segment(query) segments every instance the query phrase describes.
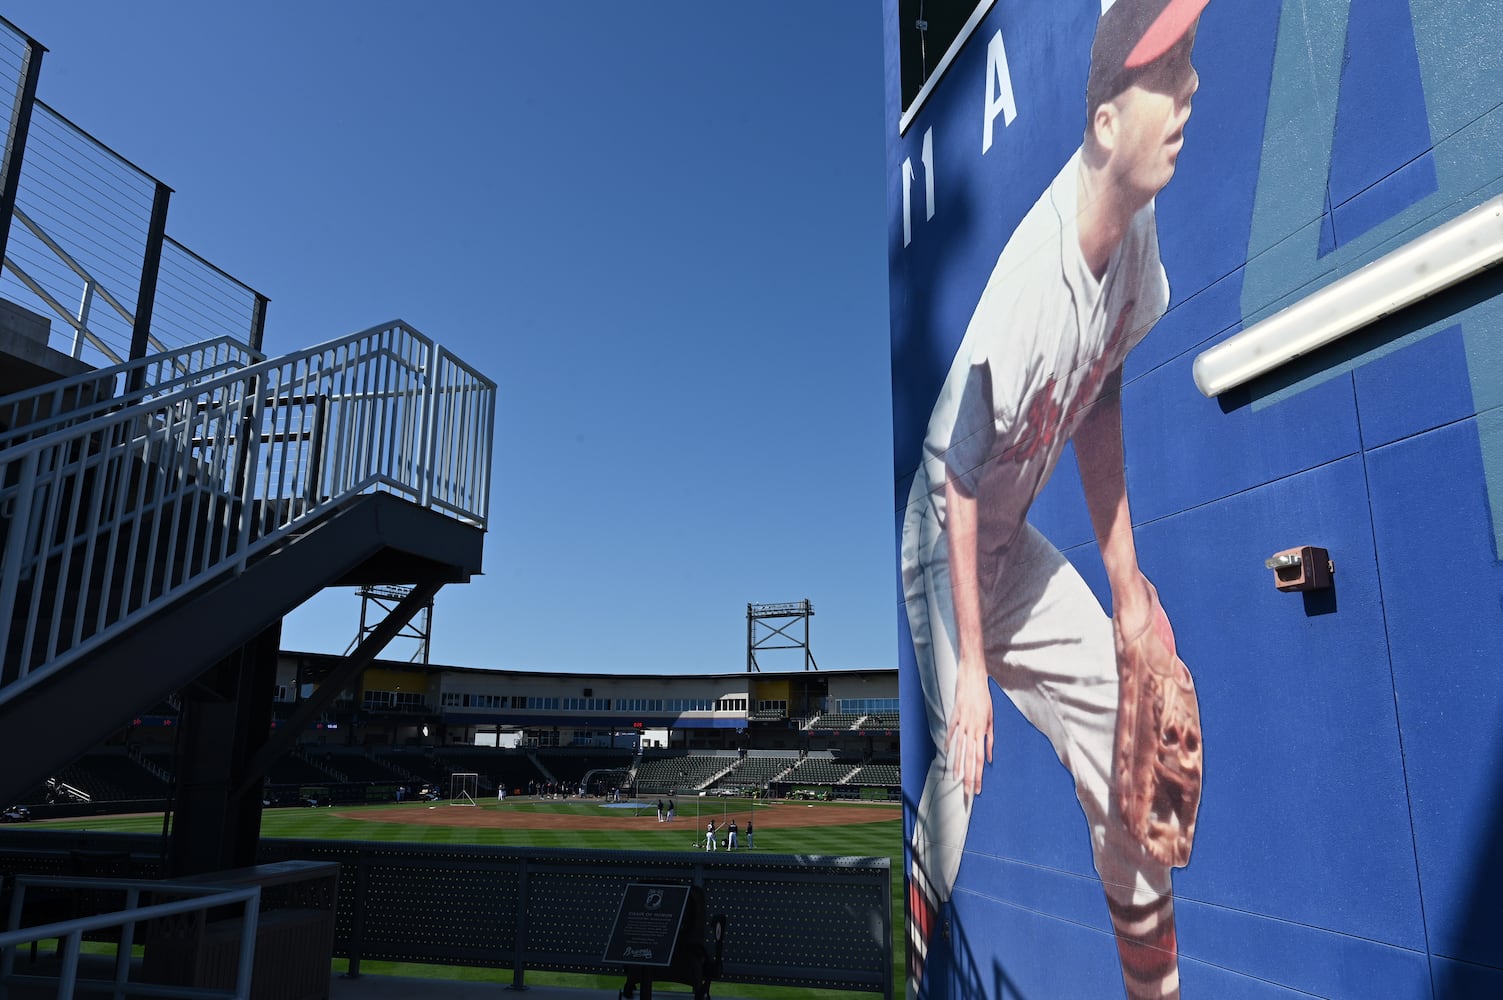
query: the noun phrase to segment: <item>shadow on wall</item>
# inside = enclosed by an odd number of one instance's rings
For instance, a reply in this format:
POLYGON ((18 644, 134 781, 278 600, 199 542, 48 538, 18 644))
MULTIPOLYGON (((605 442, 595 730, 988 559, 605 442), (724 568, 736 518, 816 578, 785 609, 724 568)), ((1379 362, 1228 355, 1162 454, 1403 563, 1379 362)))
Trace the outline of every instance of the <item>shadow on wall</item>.
MULTIPOLYGON (((925 226, 913 238, 934 242, 933 248, 911 256, 903 289, 908 305, 899 308, 908 316, 906 323, 893 325, 894 334, 906 329, 906 335, 892 343, 894 453, 896 460, 898 518, 907 499, 911 477, 920 462, 921 447, 934 403, 949 372, 953 354, 966 328, 965 316, 953 321, 943 315, 938 305, 955 294, 943 292, 945 275, 963 271, 960 265, 968 258, 975 228, 975 200, 963 175, 947 180, 941 207, 945 227, 925 226)), ((892 255, 903 255, 901 229, 893 233, 892 255)))
POLYGON ((1458 916, 1451 939, 1461 939, 1466 956, 1437 956, 1450 959, 1437 968, 1432 961, 1432 982, 1435 1000, 1482 1000, 1503 995, 1503 961, 1499 958, 1498 943, 1503 937, 1503 854, 1496 846, 1503 843, 1503 765, 1494 774, 1492 814, 1485 828, 1473 842, 1473 852, 1480 862, 1469 878, 1471 893, 1464 912, 1458 916), (1485 955, 1489 965, 1472 964, 1485 955))
MULTIPOLYGON (((993 1000, 1030 1000, 1008 974, 996 952, 996 942, 978 941, 979 949, 973 949, 963 921, 952 919, 950 907, 945 907, 936 934, 946 954, 941 962, 936 963, 936 973, 947 978, 955 988, 951 995, 958 997, 987 997, 993 1000), (990 962, 989 974, 982 962, 990 962)), ((935 991, 931 988, 930 997, 948 995, 943 991, 935 991)))

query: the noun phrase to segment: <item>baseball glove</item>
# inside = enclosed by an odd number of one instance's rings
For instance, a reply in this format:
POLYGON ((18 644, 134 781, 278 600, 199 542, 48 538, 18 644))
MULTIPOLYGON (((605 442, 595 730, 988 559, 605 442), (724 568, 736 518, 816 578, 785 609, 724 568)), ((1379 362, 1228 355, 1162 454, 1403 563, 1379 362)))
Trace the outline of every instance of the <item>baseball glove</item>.
POLYGON ((1113 757, 1113 787, 1126 828, 1151 856, 1163 864, 1180 868, 1189 862, 1202 788, 1203 762, 1202 731, 1193 677, 1177 654, 1168 620, 1154 599, 1154 625, 1134 637, 1118 638, 1119 698, 1113 757))

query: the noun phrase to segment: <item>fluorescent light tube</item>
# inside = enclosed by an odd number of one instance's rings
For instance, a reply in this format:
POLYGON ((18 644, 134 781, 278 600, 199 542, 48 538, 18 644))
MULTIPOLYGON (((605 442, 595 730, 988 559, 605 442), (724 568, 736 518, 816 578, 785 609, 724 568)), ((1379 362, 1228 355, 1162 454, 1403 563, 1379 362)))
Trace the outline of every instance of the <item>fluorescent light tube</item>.
POLYGON ((1498 196, 1417 238, 1196 356, 1192 373, 1198 389, 1209 398, 1228 391, 1497 264, 1503 257, 1503 196, 1498 196))

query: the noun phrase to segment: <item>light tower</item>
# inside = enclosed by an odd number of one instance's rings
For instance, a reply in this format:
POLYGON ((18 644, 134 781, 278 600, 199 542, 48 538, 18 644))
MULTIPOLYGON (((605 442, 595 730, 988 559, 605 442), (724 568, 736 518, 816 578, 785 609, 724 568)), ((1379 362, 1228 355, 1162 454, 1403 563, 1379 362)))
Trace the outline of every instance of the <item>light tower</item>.
MULTIPOLYGON (((393 585, 376 585, 361 587, 356 593, 361 599, 361 609, 359 633, 346 650, 345 655, 349 655, 380 623, 374 620, 368 620, 368 611, 372 604, 381 609, 389 616, 399 602, 410 594, 413 588, 409 586, 393 585)), ((431 599, 391 638, 416 640, 417 646, 409 657, 409 662, 429 664, 429 645, 432 623, 433 603, 431 599)))
POLYGON ((747 604, 748 631, 747 654, 747 672, 761 672, 755 655, 760 650, 803 649, 805 671, 818 669, 813 657, 809 640, 809 620, 814 614, 812 603, 806 599, 798 602, 769 604, 747 604), (802 622, 802 640, 796 638, 792 631, 802 622))

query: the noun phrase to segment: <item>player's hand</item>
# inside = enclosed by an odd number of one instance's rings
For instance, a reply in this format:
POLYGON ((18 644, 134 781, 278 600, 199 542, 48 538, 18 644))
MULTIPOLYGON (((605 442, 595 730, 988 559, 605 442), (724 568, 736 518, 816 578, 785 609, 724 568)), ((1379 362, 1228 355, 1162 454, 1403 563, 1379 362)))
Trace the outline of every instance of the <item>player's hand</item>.
POLYGON ((946 746, 950 777, 962 783, 967 797, 979 795, 982 783, 982 764, 992 762, 994 733, 992 699, 984 666, 961 661, 959 668, 946 746))

